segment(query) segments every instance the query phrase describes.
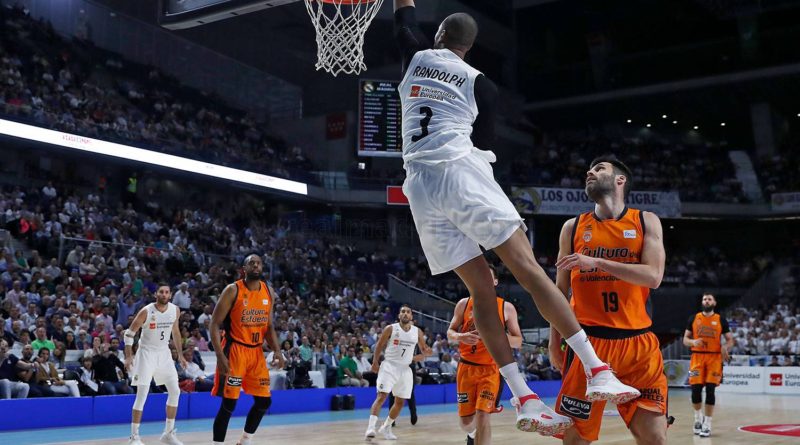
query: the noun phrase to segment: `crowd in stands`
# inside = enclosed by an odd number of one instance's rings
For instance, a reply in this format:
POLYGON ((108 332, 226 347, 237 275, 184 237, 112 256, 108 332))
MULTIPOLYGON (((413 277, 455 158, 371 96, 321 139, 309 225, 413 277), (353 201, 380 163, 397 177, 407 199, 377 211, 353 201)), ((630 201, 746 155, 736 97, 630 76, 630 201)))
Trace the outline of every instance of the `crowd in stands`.
POLYGON ((313 180, 310 162, 300 147, 290 145, 264 131, 264 124, 206 94, 186 87, 153 67, 140 65, 93 46, 91 42, 79 39, 68 41, 57 35, 49 23, 34 20, 21 8, 0 8, 0 18, 4 31, 0 36, 0 111, 6 116, 31 122, 36 125, 91 137, 129 143, 190 158, 308 182, 313 180))
POLYGON ((737 308, 728 316, 735 342, 731 353, 761 356, 773 356, 768 359, 762 358, 763 365, 786 366, 800 366, 800 309, 796 304, 776 304, 766 310, 758 309, 737 308))
POLYGON ((644 139, 618 138, 614 139, 598 136, 581 134, 557 137, 518 156, 508 163, 508 171, 501 171, 501 178, 511 184, 524 185, 544 185, 569 188, 583 188, 589 164, 595 157, 610 153, 615 154, 629 166, 633 173, 633 190, 678 191, 683 201, 737 203, 747 202, 741 186, 734 174, 735 170, 727 155, 727 147, 708 144, 686 144, 652 138, 644 139))
POLYGON ((782 152, 778 152, 771 156, 765 156, 759 157, 756 165, 759 178, 764 188, 767 200, 772 193, 800 192, 800 155, 796 148, 790 148, 782 152))

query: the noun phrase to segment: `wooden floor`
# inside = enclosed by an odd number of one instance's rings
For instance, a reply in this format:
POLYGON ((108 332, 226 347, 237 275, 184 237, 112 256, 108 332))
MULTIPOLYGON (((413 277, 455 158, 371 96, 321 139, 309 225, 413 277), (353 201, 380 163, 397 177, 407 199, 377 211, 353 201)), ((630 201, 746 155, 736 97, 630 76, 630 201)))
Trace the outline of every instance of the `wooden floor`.
MULTIPOLYGON (((669 443, 706 445, 719 444, 800 444, 800 438, 765 435, 739 431, 739 426, 757 424, 800 423, 800 396, 776 396, 720 394, 713 424, 712 438, 702 439, 692 434, 692 414, 688 391, 670 392, 670 413, 676 417, 676 423, 669 429, 669 443)), ((271 416, 270 422, 258 431, 253 444, 286 445, 313 444, 318 445, 362 444, 367 418, 354 420, 286 425, 278 425, 281 417, 292 418, 292 422, 302 421, 303 414, 289 416, 271 416)), ((394 430, 399 441, 372 440, 372 444, 385 445, 393 443, 402 444, 464 444, 464 435, 458 427, 455 411, 421 415, 417 426, 410 426, 405 409, 394 430)), ((504 412, 493 417, 493 443, 499 445, 536 444, 558 444, 558 440, 516 431, 513 426, 514 414, 507 408, 504 412)), ((598 444, 629 444, 634 443, 628 431, 619 417, 606 415, 598 444)), ((180 439, 187 445, 211 443, 210 420, 206 431, 188 432, 179 433, 180 439)), ((84 443, 98 445, 123 444, 124 440, 108 440, 80 441, 84 443)), ((242 430, 232 428, 225 443, 235 444, 242 430)), ((148 444, 158 444, 158 436, 147 436, 142 439, 148 444)))

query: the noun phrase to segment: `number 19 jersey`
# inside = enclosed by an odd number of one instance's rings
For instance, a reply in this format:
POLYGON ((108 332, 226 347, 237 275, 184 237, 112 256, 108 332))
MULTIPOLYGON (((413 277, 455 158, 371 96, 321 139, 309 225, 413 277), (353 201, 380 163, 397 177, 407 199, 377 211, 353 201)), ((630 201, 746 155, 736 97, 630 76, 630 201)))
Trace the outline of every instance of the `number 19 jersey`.
POLYGON ((478 114, 474 91, 475 80, 481 73, 448 49, 431 49, 417 52, 413 57, 403 79, 398 88, 402 106, 402 116, 403 162, 418 161, 431 164, 457 159, 471 152, 473 145, 471 139, 472 125, 478 114))
MULTIPOLYGON (((652 322, 646 310, 646 303, 649 296, 649 288, 629 283, 599 269, 579 270, 574 268, 571 272, 572 306, 579 324, 590 326, 599 326, 630 330, 644 329, 650 327, 652 322)), ((592 212, 581 214, 576 218, 572 236, 572 252, 589 256, 624 263, 641 263, 641 256, 644 244, 645 225, 642 211, 626 207, 617 219, 601 220, 592 212)))

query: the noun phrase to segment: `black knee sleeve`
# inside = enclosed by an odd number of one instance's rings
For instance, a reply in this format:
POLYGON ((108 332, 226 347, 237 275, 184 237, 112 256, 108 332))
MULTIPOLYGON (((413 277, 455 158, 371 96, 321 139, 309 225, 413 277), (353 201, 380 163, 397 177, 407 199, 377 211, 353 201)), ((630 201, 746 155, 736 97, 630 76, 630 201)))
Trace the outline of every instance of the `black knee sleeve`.
POLYGON ((264 415, 271 405, 271 397, 259 397, 255 396, 253 405, 247 415, 244 430, 247 434, 254 434, 258 427, 264 415))
POLYGON ((691 385, 691 400, 693 404, 698 404, 702 403, 702 393, 703 385, 699 384, 694 384, 696 385, 691 385))
POLYGON ((715 405, 715 391, 716 385, 712 383, 710 383, 705 385, 706 391, 706 397, 705 404, 708 405, 715 405))
POLYGON ((214 421, 213 428, 213 441, 218 442, 224 442, 228 426, 229 421, 236 406, 237 400, 224 397, 214 421))

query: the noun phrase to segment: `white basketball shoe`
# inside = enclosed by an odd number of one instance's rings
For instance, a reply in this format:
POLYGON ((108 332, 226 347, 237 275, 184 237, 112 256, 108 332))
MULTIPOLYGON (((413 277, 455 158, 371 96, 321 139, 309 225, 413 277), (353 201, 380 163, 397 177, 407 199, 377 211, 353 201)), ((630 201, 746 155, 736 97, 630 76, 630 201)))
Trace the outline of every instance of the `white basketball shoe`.
POLYGON ((129 439, 128 445, 144 445, 139 436, 140 435, 131 435, 129 439))
POLYGON ((573 421, 568 417, 558 414, 542 402, 536 394, 530 394, 519 399, 515 397, 511 399, 511 404, 516 408, 517 416, 517 420, 516 425, 519 430, 527 432, 537 432, 545 436, 550 436, 562 433, 572 425, 573 421))
POLYGON ((391 425, 383 425, 379 428, 378 433, 384 434, 384 439, 387 440, 397 440, 397 436, 393 434, 391 425))
POLYGON ((587 371, 587 385, 586 396, 588 400, 592 402, 599 401, 609 401, 616 404, 623 404, 641 396, 640 391, 619 381, 607 364, 587 371))
POLYGON ((160 442, 170 445, 183 445, 183 443, 178 439, 176 434, 177 430, 174 428, 168 432, 163 433, 160 438, 160 442))

